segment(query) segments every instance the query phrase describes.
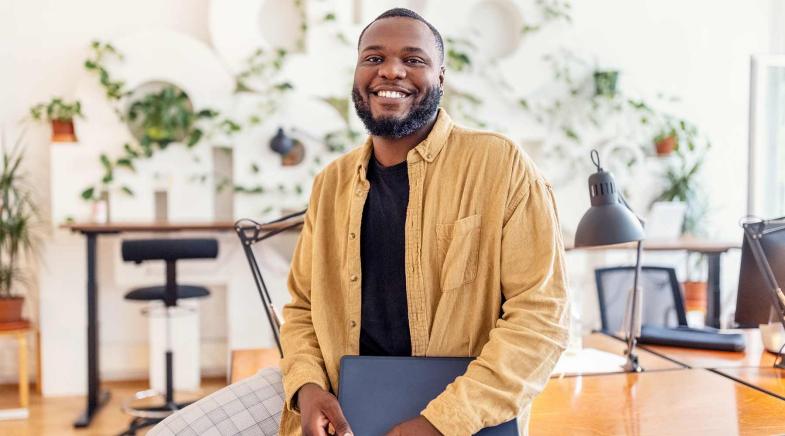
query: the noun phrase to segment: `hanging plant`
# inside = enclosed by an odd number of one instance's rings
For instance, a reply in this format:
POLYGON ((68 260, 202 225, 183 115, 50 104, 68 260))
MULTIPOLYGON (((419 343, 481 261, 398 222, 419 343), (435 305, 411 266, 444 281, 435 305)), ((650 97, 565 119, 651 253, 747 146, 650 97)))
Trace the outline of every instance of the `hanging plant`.
POLYGON ((594 90, 595 88, 595 96, 612 97, 616 96, 619 72, 615 70, 597 70, 593 72, 594 90))
POLYGON ((84 63, 85 69, 98 75, 100 83, 104 89, 107 99, 115 101, 120 100, 123 96, 127 95, 127 91, 124 89, 125 81, 112 79, 104 64, 107 59, 114 58, 119 60, 123 60, 123 55, 117 51, 113 45, 96 40, 91 43, 90 48, 92 52, 90 57, 84 63))
POLYGON ((77 140, 73 123, 73 119, 77 117, 84 118, 81 109, 81 104, 78 100, 70 103, 58 97, 52 98, 48 103, 40 103, 30 108, 30 114, 33 119, 39 121, 45 120, 50 122, 52 127, 52 133, 51 140, 54 142, 76 142, 77 140))
POLYGON ((550 23, 562 21, 568 23, 572 23, 571 10, 571 4, 569 0, 536 0, 535 5, 539 14, 538 19, 529 22, 525 22, 521 30, 522 34, 529 34, 537 32, 550 23))
POLYGON ((214 111, 207 109, 195 112, 188 97, 185 92, 174 86, 168 85, 158 92, 148 94, 131 104, 128 111, 128 120, 132 127, 132 131, 138 132, 138 138, 141 146, 146 149, 156 146, 160 149, 164 149, 173 142, 183 142, 190 148, 196 145, 203 136, 203 131, 196 126, 197 120, 213 118, 218 114, 214 111))

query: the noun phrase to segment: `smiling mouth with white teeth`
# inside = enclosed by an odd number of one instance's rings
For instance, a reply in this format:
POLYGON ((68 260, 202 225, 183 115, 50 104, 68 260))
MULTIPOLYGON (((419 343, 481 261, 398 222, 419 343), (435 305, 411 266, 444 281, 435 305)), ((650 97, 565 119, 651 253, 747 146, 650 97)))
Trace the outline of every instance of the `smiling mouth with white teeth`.
POLYGON ((372 94, 382 97, 396 99, 401 99, 409 96, 410 95, 400 92, 396 91, 392 91, 382 90, 374 93, 372 94))

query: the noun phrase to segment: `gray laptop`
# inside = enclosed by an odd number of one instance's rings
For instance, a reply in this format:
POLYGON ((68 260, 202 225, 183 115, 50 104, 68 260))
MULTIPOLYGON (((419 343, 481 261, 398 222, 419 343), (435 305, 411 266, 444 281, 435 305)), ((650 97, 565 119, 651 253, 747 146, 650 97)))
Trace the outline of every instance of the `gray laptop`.
MULTIPOLYGON (((401 422, 415 417, 457 377, 464 374, 473 358, 451 357, 387 357, 365 356, 345 356, 341 359, 340 370, 339 403, 355 435, 367 436, 383 436, 394 426, 401 422)), ((487 436, 518 436, 517 421, 514 419, 506 423, 482 430, 476 435, 487 436)))

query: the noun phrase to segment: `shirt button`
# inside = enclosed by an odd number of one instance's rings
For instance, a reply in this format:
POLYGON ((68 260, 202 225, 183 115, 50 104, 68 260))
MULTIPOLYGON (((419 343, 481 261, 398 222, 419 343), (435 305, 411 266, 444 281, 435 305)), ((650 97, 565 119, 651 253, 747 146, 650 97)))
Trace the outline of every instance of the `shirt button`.
POLYGON ((350 320, 349 324, 351 325, 349 326, 353 328, 356 327, 356 322, 354 320, 350 320))
POLYGON ((356 234, 353 232, 349 234, 349 239, 352 240, 356 239, 356 234))
POLYGON ((358 189, 357 191, 356 189, 356 196, 358 196, 358 197, 362 195, 362 190, 358 189))
POLYGON ((431 156, 433 156, 429 153, 427 153, 426 156, 427 159, 431 159, 431 156))
POLYGON ((354 274, 350 276, 350 281, 355 282, 358 280, 358 276, 354 274))

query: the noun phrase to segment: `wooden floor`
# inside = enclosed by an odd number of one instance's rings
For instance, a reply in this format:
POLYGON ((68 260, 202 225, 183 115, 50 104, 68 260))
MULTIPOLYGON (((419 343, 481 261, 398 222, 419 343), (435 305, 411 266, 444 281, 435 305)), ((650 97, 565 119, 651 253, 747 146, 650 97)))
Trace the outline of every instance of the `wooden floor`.
MULTIPOLYGON (((85 436, 100 435, 114 435, 119 433, 128 425, 130 418, 122 412, 121 407, 122 403, 136 392, 147 388, 147 380, 128 382, 109 382, 104 384, 112 393, 110 402, 100 411, 89 428, 85 429, 74 429, 71 424, 83 410, 85 405, 85 400, 84 396, 43 398, 39 395, 31 392, 30 403, 30 416, 27 420, 7 421, 0 421, 0 436, 69 435, 85 436)), ((0 408, 17 408, 17 385, 5 385, 0 387, 0 408)), ((202 380, 202 393, 194 397, 200 397, 219 389, 225 385, 225 379, 221 378, 202 380)))

